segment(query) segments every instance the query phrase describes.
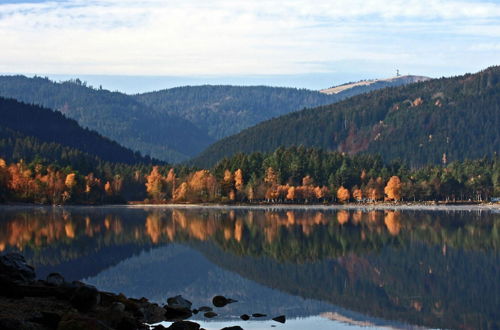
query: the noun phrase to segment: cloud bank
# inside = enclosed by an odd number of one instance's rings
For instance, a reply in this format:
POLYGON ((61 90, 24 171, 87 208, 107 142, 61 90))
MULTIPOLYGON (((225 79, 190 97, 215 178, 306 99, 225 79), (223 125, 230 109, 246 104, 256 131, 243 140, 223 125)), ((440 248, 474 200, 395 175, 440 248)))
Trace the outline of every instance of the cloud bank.
POLYGON ((257 0, 252 1, 204 0, 68 0, 64 1, 21 2, 0 4, 0 38, 2 45, 0 56, 0 72, 60 73, 128 75, 238 75, 261 74, 299 74, 315 72, 392 71, 397 67, 413 73, 431 74, 472 71, 497 63, 500 37, 500 4, 495 2, 442 0, 339 0, 335 1, 257 0))

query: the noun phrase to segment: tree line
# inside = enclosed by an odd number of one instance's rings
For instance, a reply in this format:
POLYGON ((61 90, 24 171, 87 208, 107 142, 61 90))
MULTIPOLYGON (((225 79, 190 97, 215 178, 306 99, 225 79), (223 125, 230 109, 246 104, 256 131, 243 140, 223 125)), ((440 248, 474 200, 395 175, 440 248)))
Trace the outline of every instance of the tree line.
POLYGON ((144 201, 150 203, 297 203, 301 204, 394 201, 488 201, 492 197, 500 197, 500 162, 498 157, 453 162, 446 165, 433 165, 412 169, 400 162, 384 163, 380 156, 360 155, 351 156, 341 153, 302 147, 278 148, 272 153, 239 154, 222 160, 209 170, 185 166, 105 164, 98 172, 80 172, 69 166, 63 167, 34 160, 30 163, 20 161, 7 164, 4 160, 0 160, 0 200, 52 204, 62 204, 66 203, 83 204, 118 203, 129 201, 144 201))

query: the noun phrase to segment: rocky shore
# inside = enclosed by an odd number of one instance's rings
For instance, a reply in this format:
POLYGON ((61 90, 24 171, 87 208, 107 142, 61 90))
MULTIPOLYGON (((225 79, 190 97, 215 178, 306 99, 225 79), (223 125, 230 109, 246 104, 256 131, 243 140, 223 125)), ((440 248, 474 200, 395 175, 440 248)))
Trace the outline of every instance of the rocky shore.
MULTIPOLYGON (((159 330, 163 329, 178 330, 203 330, 198 323, 186 320, 194 314, 200 314, 207 318, 212 318, 218 315, 211 306, 203 306, 193 309, 191 302, 180 296, 169 298, 165 307, 150 302, 145 298, 136 299, 98 290, 94 287, 78 281, 67 282, 59 273, 49 274, 45 280, 37 280, 34 268, 27 263, 22 255, 17 253, 11 253, 0 256, 0 330, 81 330, 86 329, 107 330, 116 329, 123 330, 150 329, 159 330), (163 321, 171 322, 168 328, 158 323, 163 321), (149 324, 158 324, 153 326, 149 324)), ((216 296, 211 303, 218 309, 237 301, 221 296, 216 296)), ((241 320, 245 321, 251 318, 264 318, 265 314, 256 313, 251 315, 241 315, 241 320)), ((286 317, 282 315, 272 319, 277 322, 285 323, 286 317)), ((223 330, 240 330, 241 326, 231 326, 223 330)))

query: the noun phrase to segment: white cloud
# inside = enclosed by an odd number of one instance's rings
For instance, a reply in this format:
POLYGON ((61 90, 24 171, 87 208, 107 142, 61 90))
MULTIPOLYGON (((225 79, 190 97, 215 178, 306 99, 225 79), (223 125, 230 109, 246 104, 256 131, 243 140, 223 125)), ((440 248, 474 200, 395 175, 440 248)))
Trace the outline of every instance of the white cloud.
MULTIPOLYGON (((3 49, 0 53, 0 72, 172 75, 223 74, 274 74, 316 72, 336 70, 335 62, 370 61, 374 64, 401 63, 405 65, 424 65, 431 60, 437 65, 459 65, 464 59, 482 56, 481 48, 470 49, 470 38, 476 44, 492 44, 491 39, 500 39, 500 4, 492 2, 441 0, 339 0, 335 1, 263 0, 245 1, 207 0, 142 0, 71 0, 63 2, 53 2, 0 5, 0 37, 3 49)), ((492 52, 487 52, 482 62, 489 61, 492 52)))

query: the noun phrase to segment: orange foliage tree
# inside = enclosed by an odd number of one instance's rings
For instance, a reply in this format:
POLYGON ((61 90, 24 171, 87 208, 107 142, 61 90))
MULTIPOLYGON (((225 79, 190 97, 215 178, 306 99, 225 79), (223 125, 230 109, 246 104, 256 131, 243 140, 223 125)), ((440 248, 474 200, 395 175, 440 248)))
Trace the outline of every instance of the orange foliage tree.
POLYGON ((243 173, 241 169, 238 169, 234 174, 235 187, 238 191, 242 191, 244 187, 244 184, 243 173))
POLYGON ((341 186, 337 191, 337 199, 341 202, 343 203, 349 200, 350 196, 349 190, 341 186))
POLYGON ((400 179, 396 176, 392 176, 389 180, 384 190, 386 197, 387 200, 391 200, 398 201, 401 199, 401 191, 402 185, 400 179))
POLYGON ((362 190, 355 186, 352 190, 352 195, 356 200, 357 202, 362 201, 363 197, 363 195, 362 190))
POLYGON ((159 167, 154 165, 151 172, 146 178, 146 189, 148 194, 154 202, 158 202, 164 200, 165 196, 164 188, 165 184, 165 180, 159 171, 159 167))

